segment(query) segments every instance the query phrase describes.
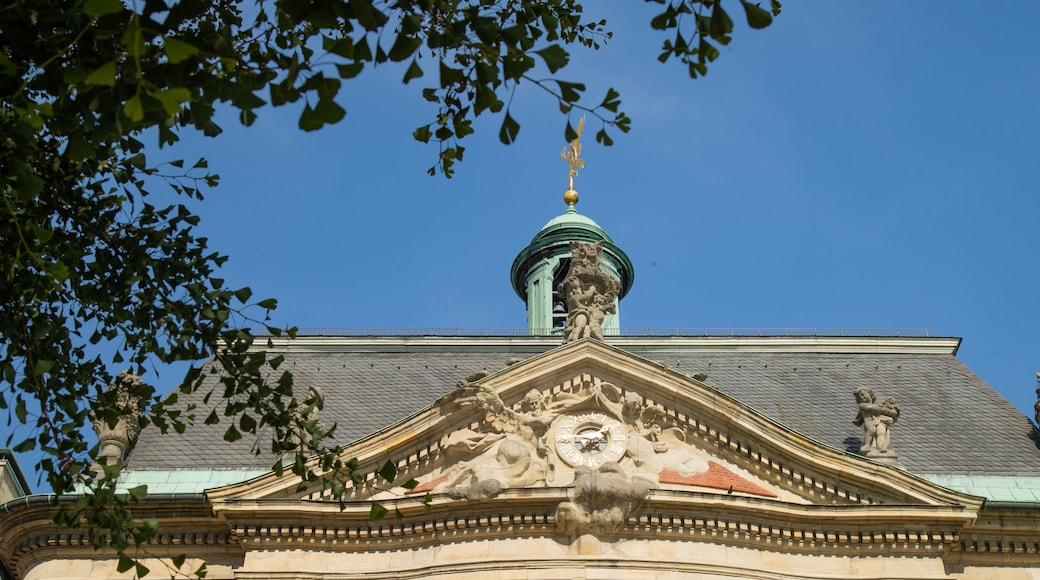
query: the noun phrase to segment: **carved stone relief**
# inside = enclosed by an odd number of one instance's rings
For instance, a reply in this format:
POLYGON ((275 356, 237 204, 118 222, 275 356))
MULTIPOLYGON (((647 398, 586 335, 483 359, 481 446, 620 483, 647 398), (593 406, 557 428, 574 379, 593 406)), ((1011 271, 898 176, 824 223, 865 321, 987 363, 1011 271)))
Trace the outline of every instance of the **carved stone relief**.
POLYGON ((562 533, 573 536, 589 533, 597 535, 613 534, 638 508, 640 504, 649 494, 650 486, 648 482, 629 476, 621 466, 615 463, 606 463, 594 469, 584 467, 578 468, 574 486, 568 492, 569 501, 560 503, 557 507, 556 516, 556 527, 562 533))
POLYGON ((546 413, 546 406, 543 394, 536 390, 529 391, 521 402, 519 411, 507 408, 493 389, 466 381, 460 382, 453 394, 442 400, 442 408, 452 409, 474 406, 484 413, 477 429, 464 428, 447 435, 442 442, 442 450, 452 468, 444 482, 452 497, 471 499, 494 496, 504 487, 524 487, 544 481, 549 463, 545 432, 551 419, 546 413))

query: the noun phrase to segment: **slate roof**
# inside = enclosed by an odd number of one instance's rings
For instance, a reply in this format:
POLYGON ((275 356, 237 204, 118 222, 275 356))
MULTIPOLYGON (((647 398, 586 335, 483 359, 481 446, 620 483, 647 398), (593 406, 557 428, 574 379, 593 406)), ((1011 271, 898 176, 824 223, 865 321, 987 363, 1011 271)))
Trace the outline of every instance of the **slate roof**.
MULTIPOLYGON (((958 360, 952 352, 771 352, 677 348, 663 352, 631 346, 624 349, 687 374, 708 373, 707 383, 787 427, 834 448, 856 452, 863 429, 851 424, 857 410, 852 390, 864 386, 874 388, 880 400, 891 395, 898 400, 902 415, 893 428, 892 445, 905 469, 922 476, 1005 476, 1040 477, 1040 434, 1029 419, 958 360)), ((467 345, 429 350, 406 347, 327 348, 309 352, 286 351, 285 368, 292 370, 297 387, 322 386, 326 399, 321 420, 338 423, 338 440, 350 442, 383 429, 427 407, 451 389, 459 379, 477 370, 496 371, 510 359, 524 359, 558 346, 555 342, 512 344, 505 338, 470 338, 467 345)), ((268 469, 276 458, 268 453, 253 454, 253 441, 226 442, 221 438, 227 423, 214 426, 196 425, 181 435, 144 429, 130 457, 127 470, 195 469, 268 469)))

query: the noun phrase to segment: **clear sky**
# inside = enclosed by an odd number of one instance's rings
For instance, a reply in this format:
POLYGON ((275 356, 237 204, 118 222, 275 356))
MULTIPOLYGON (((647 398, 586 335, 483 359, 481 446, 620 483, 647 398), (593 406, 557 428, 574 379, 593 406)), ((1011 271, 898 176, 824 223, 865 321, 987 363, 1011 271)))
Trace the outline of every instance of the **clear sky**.
MULTIPOLYGON (((928 329, 932 335, 963 337, 959 358, 1031 417, 1040 362, 1040 221, 1040 38, 1036 33, 1040 4, 1022 0, 993 7, 965 1, 873 3, 791 0, 770 29, 748 30, 735 1, 730 7, 739 27, 706 78, 690 80, 679 63, 657 63, 661 37, 648 26, 658 6, 633 0, 585 3, 588 15, 606 18, 616 37, 599 52, 576 50, 560 78, 587 82, 592 102, 614 86, 634 127, 607 149, 591 141, 598 124, 589 119, 577 210, 595 219, 635 263, 635 284, 620 309, 622 327, 928 329)), ((510 288, 509 271, 513 258, 548 220, 563 212, 568 166, 559 158, 565 121, 554 102, 535 87, 521 85, 512 100, 513 115, 522 123, 518 144, 502 146, 497 139, 500 116, 481 117, 454 179, 426 176, 437 148, 412 141, 413 128, 432 120, 435 111, 420 96, 424 78, 402 86, 403 67, 390 65, 367 71, 343 88, 344 122, 309 135, 296 130, 296 110, 264 111, 255 127, 243 130, 229 117, 219 139, 192 138, 152 159, 206 157, 223 182, 197 209, 212 246, 231 257, 223 273, 230 283, 281 302, 274 321, 306 328, 525 327, 525 307, 510 288)), ((171 389, 181 377, 166 372, 157 382, 171 389)))

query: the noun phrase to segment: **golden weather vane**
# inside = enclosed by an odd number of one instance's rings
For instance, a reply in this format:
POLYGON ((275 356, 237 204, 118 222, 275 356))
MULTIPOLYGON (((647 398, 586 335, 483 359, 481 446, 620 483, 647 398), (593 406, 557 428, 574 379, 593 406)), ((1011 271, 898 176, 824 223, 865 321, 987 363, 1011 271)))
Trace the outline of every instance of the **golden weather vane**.
POLYGON ((565 202, 569 205, 574 205, 578 200, 578 195, 574 188, 574 179, 578 174, 578 169, 584 169, 584 160, 580 158, 581 152, 581 138, 583 131, 585 120, 584 115, 580 120, 576 132, 576 137, 563 150, 560 157, 567 162, 569 166, 569 187, 567 191, 564 195, 565 202))

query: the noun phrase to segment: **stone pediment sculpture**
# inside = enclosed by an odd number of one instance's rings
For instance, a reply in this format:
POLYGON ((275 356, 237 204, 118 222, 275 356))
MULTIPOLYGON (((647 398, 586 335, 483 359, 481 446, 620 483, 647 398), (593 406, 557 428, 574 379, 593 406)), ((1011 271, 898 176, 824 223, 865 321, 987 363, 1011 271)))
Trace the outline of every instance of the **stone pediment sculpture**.
MULTIPOLYGON (((527 391, 515 407, 507 406, 493 388, 471 382, 469 376, 439 403, 450 414, 470 407, 478 411, 478 421, 444 436, 439 444, 445 459, 441 472, 414 489, 413 493, 442 492, 455 499, 477 500, 495 497, 507 488, 542 487, 568 487, 568 501, 559 504, 556 515, 557 527, 563 534, 607 534, 617 529, 646 497, 651 488, 667 487, 671 484, 717 487, 718 476, 698 478, 712 471, 710 456, 687 442, 684 430, 675 424, 661 405, 647 403, 636 391, 624 391, 613 383, 592 379, 570 383, 546 393, 534 388, 527 391)), ((714 471, 728 473, 729 493, 736 481, 741 492, 776 498, 774 491, 736 475, 717 464, 714 471)))
POLYGON ((506 405, 494 389, 464 381, 440 403, 450 413, 470 406, 480 410, 479 424, 465 427, 444 436, 440 445, 449 465, 436 483, 423 486, 418 491, 443 490, 455 497, 472 498, 493 495, 504 488, 537 485, 572 485, 580 469, 597 470, 608 464, 617 464, 630 476, 650 486, 660 486, 662 473, 690 477, 709 471, 707 456, 688 444, 683 429, 675 426, 661 406, 648 404, 634 391, 625 392, 613 383, 590 380, 567 386, 548 394, 535 389, 528 390, 515 408, 506 405))
POLYGON ((600 258, 604 242, 586 243, 570 241, 571 259, 569 270, 558 288, 567 309, 567 320, 564 332, 564 342, 568 343, 585 338, 603 339, 603 331, 602 324, 607 314, 616 313, 616 303, 620 289, 620 281, 600 268, 600 258))

